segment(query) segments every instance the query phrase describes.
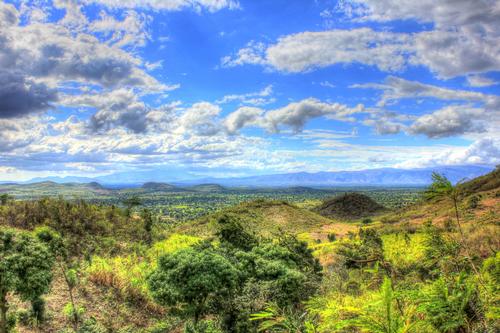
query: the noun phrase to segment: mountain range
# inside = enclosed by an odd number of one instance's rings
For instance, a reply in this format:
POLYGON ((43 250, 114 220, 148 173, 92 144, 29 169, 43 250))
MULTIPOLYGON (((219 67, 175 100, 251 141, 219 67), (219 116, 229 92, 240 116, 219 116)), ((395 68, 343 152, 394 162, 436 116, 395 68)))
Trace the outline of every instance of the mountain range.
POLYGON ((143 184, 147 186, 167 186, 167 184, 161 185, 157 183, 168 183, 179 186, 188 185, 213 184, 229 187, 275 187, 308 186, 319 187, 340 186, 423 186, 430 183, 432 172, 437 172, 445 175, 454 183, 466 179, 474 178, 485 174, 494 169, 490 166, 478 165, 463 165, 459 166, 445 166, 430 168, 406 169, 386 168, 351 171, 320 172, 314 173, 303 172, 226 178, 203 178, 184 180, 170 179, 168 174, 159 175, 156 173, 148 178, 147 174, 137 174, 135 178, 132 173, 107 175, 93 178, 79 177, 53 177, 35 178, 23 183, 33 183, 49 181, 57 183, 98 183, 110 187, 137 187, 143 184))

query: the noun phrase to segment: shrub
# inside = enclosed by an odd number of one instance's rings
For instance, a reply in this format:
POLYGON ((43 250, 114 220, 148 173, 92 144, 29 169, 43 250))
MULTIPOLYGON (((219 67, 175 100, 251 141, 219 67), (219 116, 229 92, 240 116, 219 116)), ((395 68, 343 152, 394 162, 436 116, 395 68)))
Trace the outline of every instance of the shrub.
POLYGON ((480 202, 480 198, 476 195, 474 195, 470 197, 468 201, 468 208, 470 209, 474 209, 478 207, 480 202))

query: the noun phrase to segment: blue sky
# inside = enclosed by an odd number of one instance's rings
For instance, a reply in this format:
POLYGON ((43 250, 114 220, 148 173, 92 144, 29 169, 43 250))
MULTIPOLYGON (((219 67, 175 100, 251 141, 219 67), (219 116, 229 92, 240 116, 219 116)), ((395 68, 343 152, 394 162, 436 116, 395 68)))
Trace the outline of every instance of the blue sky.
POLYGON ((94 176, 125 172, 164 174, 165 180, 184 179, 207 176, 232 176, 303 171, 353 170, 386 167, 408 168, 471 164, 497 165, 500 160, 500 0, 444 0, 370 0, 318 1, 168 0, 0 1, 0 180, 23 180, 39 176, 94 176))

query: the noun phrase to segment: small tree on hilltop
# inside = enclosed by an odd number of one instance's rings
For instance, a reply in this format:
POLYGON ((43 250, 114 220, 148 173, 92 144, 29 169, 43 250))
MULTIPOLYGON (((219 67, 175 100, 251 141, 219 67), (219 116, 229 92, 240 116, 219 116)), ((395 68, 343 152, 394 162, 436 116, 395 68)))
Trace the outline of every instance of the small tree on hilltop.
POLYGON ((24 301, 38 301, 42 295, 48 291, 52 278, 52 274, 51 270, 54 262, 54 259, 47 247, 32 236, 26 233, 15 233, 8 231, 0 230, 0 333, 8 333, 7 316, 8 307, 7 296, 8 292, 16 294, 24 301))

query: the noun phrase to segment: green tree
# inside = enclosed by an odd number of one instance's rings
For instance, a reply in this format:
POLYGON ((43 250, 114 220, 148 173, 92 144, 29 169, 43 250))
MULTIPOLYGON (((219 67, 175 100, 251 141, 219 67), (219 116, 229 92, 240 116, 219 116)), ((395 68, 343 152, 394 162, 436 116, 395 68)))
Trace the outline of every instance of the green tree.
MULTIPOLYGON (((38 239, 47 245, 56 260, 57 265, 63 275, 67 287, 71 305, 73 309, 77 309, 74 294, 74 290, 77 284, 78 279, 76 270, 72 268, 69 268, 71 259, 68 255, 67 250, 62 237, 54 230, 49 227, 39 227, 34 231, 38 239)), ((77 332, 80 319, 76 310, 72 314, 72 319, 73 329, 77 332)))
POLYGON ((473 332, 473 324, 480 324, 482 320, 482 315, 480 309, 479 296, 476 284, 462 272, 462 273, 452 280, 448 282, 442 277, 437 280, 428 288, 424 290, 420 302, 419 310, 425 315, 427 321, 430 322, 437 332, 446 333, 473 332))
POLYGON ((52 274, 51 270, 54 262, 54 259, 48 248, 34 237, 27 233, 15 233, 10 231, 0 230, 0 333, 7 333, 7 313, 8 309, 7 294, 12 293, 17 294, 23 301, 36 301, 42 295, 48 291, 52 280, 52 274))
POLYGON ((126 213, 127 217, 130 217, 131 211, 133 207, 140 206, 142 203, 141 199, 137 196, 132 196, 123 200, 123 203, 126 207, 126 213))
POLYGON ((153 221, 151 210, 144 208, 142 211, 141 215, 144 225, 144 229, 146 233, 146 243, 151 246, 152 241, 153 221))
POLYGON ((443 175, 435 172, 432 175, 432 183, 423 194, 429 200, 448 200, 452 202, 454 210, 457 227, 460 235, 462 247, 466 250, 467 258, 471 267, 478 277, 481 279, 481 275, 472 259, 471 253, 467 244, 465 234, 460 219, 459 206, 460 200, 463 194, 459 184, 455 186, 443 175))
POLYGON ((8 201, 9 201, 11 197, 7 194, 5 193, 0 195, 0 205, 6 205, 8 201))
POLYGON ((226 298, 230 297, 237 285, 239 273, 229 260, 217 253, 210 247, 204 248, 189 248, 180 250, 171 254, 160 257, 157 268, 148 278, 148 285, 154 299, 161 305, 176 307, 183 315, 192 317, 196 326, 203 316, 211 312, 211 303, 220 302, 226 298))

